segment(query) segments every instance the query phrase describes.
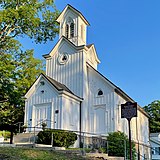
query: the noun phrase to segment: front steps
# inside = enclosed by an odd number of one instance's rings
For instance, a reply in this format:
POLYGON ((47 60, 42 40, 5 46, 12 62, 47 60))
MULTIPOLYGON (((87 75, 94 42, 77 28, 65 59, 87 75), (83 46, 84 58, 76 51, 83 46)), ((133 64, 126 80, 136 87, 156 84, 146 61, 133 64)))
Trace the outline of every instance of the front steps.
POLYGON ((26 144, 24 143, 29 144, 33 144, 34 142, 37 138, 37 136, 38 132, 35 132, 35 134, 32 132, 30 133, 22 133, 18 134, 13 137, 13 143, 16 144, 26 144), (35 136, 35 139, 34 137, 35 136))

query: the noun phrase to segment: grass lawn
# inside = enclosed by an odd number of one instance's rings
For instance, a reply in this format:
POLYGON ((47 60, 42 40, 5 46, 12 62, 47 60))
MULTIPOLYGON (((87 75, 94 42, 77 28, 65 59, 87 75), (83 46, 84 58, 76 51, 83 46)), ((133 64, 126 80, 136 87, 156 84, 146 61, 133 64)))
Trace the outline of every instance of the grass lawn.
POLYGON ((0 147, 0 160, 86 160, 86 158, 72 154, 66 153, 61 153, 53 151, 48 151, 37 149, 21 148, 16 148, 0 147))

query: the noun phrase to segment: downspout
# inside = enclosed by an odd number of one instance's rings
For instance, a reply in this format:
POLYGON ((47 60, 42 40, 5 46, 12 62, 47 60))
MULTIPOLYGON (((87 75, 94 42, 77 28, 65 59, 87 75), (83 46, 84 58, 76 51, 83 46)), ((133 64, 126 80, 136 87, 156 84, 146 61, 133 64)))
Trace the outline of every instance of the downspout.
POLYGON ((81 142, 82 126, 81 127, 82 122, 82 110, 81 105, 82 107, 82 102, 80 100, 80 115, 79 119, 80 117, 79 122, 80 120, 79 127, 80 134, 79 139, 79 147, 81 148, 82 147, 81 142))

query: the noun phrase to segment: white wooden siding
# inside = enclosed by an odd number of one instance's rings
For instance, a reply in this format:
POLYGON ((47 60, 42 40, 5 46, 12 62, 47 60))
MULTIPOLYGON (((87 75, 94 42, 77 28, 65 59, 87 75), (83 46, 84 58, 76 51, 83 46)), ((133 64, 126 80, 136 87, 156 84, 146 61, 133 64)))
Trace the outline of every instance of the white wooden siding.
MULTIPOLYGON (((98 106, 104 106, 105 108, 105 117, 104 119, 105 123, 103 131, 103 133, 101 131, 101 134, 105 134, 108 132, 106 131, 110 132, 113 131, 114 127, 113 123, 114 118, 113 114, 114 106, 113 108, 114 103, 112 102, 114 102, 113 97, 114 99, 114 93, 112 88, 92 69, 88 67, 88 85, 89 89, 88 98, 89 116, 90 122, 91 123, 90 130, 92 132, 98 133, 99 132, 97 128, 97 132, 94 128, 95 128, 94 120, 95 112, 95 108, 98 106), (98 90, 100 89, 103 91, 103 95, 99 96, 98 95, 98 90)), ((99 116, 98 114, 97 116, 99 116)))
POLYGON ((83 63, 82 56, 82 52, 76 52, 74 48, 69 47, 67 43, 65 42, 61 44, 58 50, 53 56, 51 59, 47 59, 46 68, 48 68, 47 75, 61 83, 66 85, 72 92, 81 97, 82 97, 82 61, 83 63), (59 54, 61 54, 64 52, 69 54, 69 61, 65 64, 64 65, 60 64, 59 63, 57 59, 58 59, 59 54))

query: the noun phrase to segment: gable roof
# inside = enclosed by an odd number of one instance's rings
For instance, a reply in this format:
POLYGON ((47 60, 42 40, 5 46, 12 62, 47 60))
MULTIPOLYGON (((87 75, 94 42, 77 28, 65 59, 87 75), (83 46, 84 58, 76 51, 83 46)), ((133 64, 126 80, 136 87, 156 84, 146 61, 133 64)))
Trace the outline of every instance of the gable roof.
POLYGON ((99 63, 100 63, 100 61, 97 55, 96 49, 94 44, 89 44, 85 46, 89 49, 87 50, 91 50, 92 48, 93 52, 93 53, 95 57, 96 62, 99 63))
MULTIPOLYGON (((91 66, 88 62, 87 64, 88 66, 93 69, 93 71, 97 73, 99 75, 104 79, 106 80, 108 84, 110 84, 112 88, 114 88, 115 93, 116 93, 126 100, 127 101, 129 101, 133 103, 136 102, 121 89, 108 79, 102 74, 91 66)), ((149 118, 149 115, 145 112, 143 108, 141 108, 137 103, 138 110, 143 113, 143 114, 149 118)))
POLYGON ((60 22, 63 17, 63 16, 67 10, 68 9, 72 10, 74 12, 79 15, 86 24, 87 25, 91 25, 89 23, 80 11, 79 11, 69 4, 67 4, 67 5, 63 10, 59 16, 56 21, 59 23, 60 23, 60 22))
POLYGON ((150 137, 158 137, 160 134, 159 132, 155 133, 150 133, 150 137))
POLYGON ((70 90, 63 84, 62 84, 59 82, 44 74, 42 74, 55 88, 59 91, 63 91, 63 90, 68 92, 72 94, 75 94, 70 90))
MULTIPOLYGON (((73 48, 75 48, 76 50, 85 49, 86 47, 85 45, 77 46, 69 40, 65 36, 62 36, 58 41, 58 42, 56 43, 55 46, 52 48, 52 50, 49 52, 49 54, 45 54, 45 55, 43 55, 44 58, 50 58, 52 56, 52 52, 54 52, 54 50, 56 50, 56 47, 59 46, 61 42, 62 42, 63 40, 66 41, 69 44, 70 44, 73 48)), ((88 48, 87 49, 88 49, 88 48)))
POLYGON ((95 45, 93 43, 91 44, 86 45, 86 46, 88 49, 93 45, 95 45))
POLYGON ((39 80, 41 76, 45 78, 57 91, 64 91, 76 97, 77 97, 77 98, 82 100, 82 98, 76 95, 67 87, 63 84, 61 84, 61 83, 46 75, 42 73, 39 75, 39 76, 31 86, 25 95, 26 96, 30 91, 35 84, 38 80, 38 78, 39 80))
POLYGON ((160 146, 160 142, 159 141, 154 139, 150 137, 150 141, 160 146))

